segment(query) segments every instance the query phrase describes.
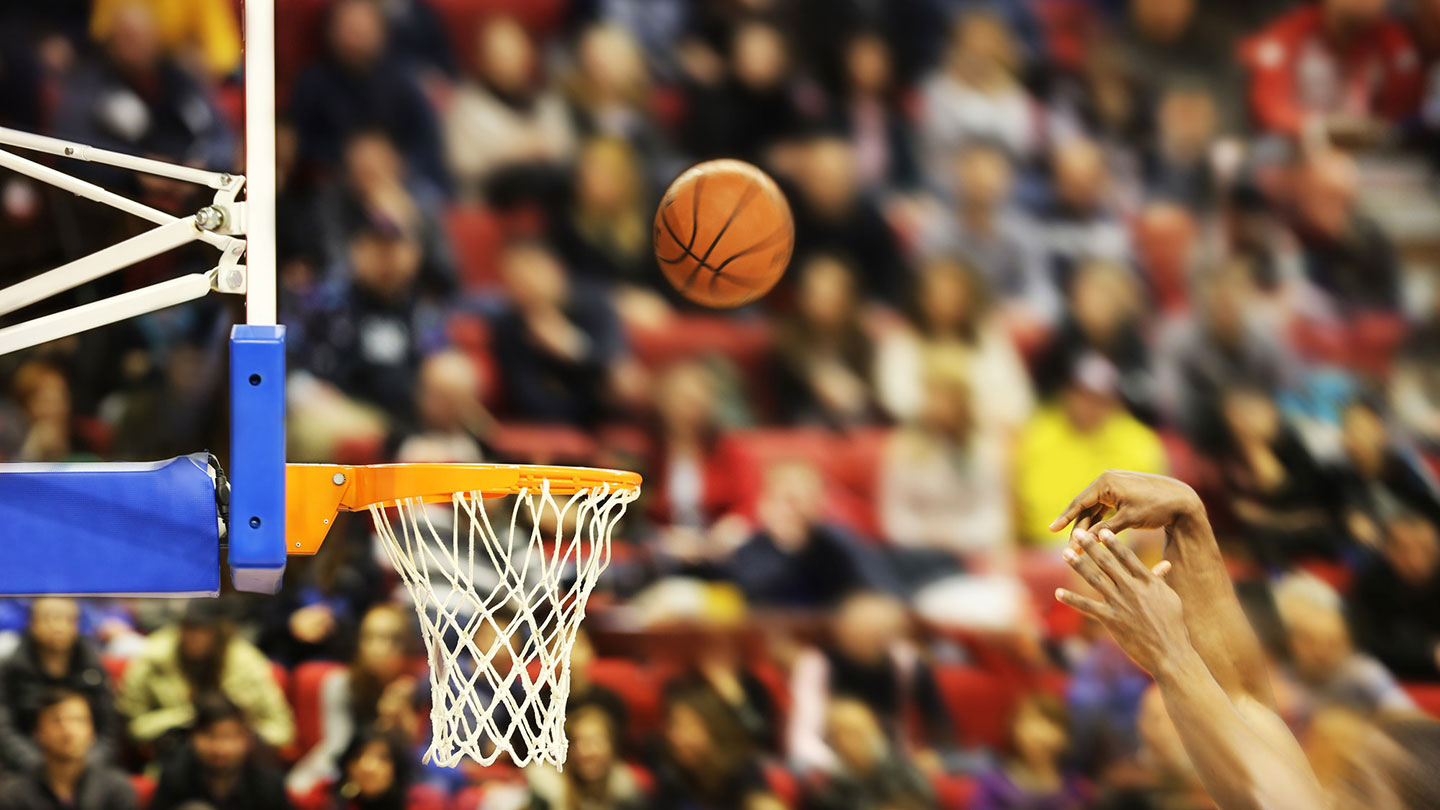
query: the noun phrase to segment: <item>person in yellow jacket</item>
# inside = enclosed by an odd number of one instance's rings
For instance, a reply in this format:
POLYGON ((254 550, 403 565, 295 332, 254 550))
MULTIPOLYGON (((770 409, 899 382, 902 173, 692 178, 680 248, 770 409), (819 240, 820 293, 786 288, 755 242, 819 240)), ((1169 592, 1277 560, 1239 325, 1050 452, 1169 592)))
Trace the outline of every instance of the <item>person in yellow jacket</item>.
POLYGON ((127 667, 120 690, 119 709, 128 720, 130 734, 136 741, 164 746, 193 721, 195 698, 210 692, 222 693, 244 711, 248 721, 262 741, 274 747, 283 747, 293 739, 295 727, 291 710, 272 672, 272 664, 253 644, 234 636, 217 600, 202 599, 191 602, 180 622, 152 633, 141 652, 127 667))
POLYGON ((147 8, 156 22, 161 41, 168 53, 183 65, 197 68, 213 79, 223 78, 238 70, 242 53, 239 23, 231 0, 94 0, 90 20, 90 36, 97 42, 106 42, 118 16, 127 7, 139 5, 147 8))

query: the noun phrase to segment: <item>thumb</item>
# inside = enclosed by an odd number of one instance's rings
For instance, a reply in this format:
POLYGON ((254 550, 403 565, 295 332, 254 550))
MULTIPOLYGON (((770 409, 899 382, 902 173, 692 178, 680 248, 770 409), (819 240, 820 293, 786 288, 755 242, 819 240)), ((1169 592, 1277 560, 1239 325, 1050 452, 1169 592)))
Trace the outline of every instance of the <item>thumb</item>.
POLYGON ((1166 560, 1162 560, 1152 568, 1152 573, 1156 576, 1163 580, 1167 578, 1172 569, 1172 565, 1170 561, 1166 560))

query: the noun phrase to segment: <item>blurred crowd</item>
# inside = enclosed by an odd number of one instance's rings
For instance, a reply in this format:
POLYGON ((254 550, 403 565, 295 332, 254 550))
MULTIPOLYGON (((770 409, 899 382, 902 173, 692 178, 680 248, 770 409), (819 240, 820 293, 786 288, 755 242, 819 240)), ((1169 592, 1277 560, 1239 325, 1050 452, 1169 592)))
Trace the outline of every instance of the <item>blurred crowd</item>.
MULTIPOLYGON (((288 438, 291 461, 560 463, 635 469, 645 476, 573 654, 566 768, 423 764, 429 700, 415 614, 364 520, 338 520, 319 556, 291 560, 281 595, 190 603, 46 598, 0 604, 0 808, 408 808, 471 810, 911 810, 930 807, 1180 809, 1209 807, 1151 682, 1099 631, 1050 596, 1070 578, 1048 523, 1105 468, 1175 474, 1202 494, 1243 600, 1267 646, 1280 703, 1322 781, 1344 779, 1358 739, 1440 705, 1440 207, 1433 190, 1440 146, 1440 2, 1427 0, 277 0, 279 300, 289 342, 288 438), (737 311, 701 310, 668 287, 653 258, 650 221, 660 192, 687 165, 717 156, 750 160, 776 177, 794 210, 796 246, 789 272, 765 300, 737 311)), ((242 47, 239 3, 221 0, 0 1, 0 124, 224 172, 244 166, 242 47)), ((157 459, 208 448, 226 461, 226 338, 241 303, 218 296, 0 358, 0 458, 9 461, 157 459)), ((12 283, 140 232, 145 224, 13 174, 0 175, 0 282, 12 283)), ((150 259, 6 319, 8 324, 214 265, 201 245, 150 259)), ((207 204, 206 190, 87 163, 63 169, 177 215, 207 204)), ((1164 536, 1131 532, 1142 557, 1158 560, 1164 536)))

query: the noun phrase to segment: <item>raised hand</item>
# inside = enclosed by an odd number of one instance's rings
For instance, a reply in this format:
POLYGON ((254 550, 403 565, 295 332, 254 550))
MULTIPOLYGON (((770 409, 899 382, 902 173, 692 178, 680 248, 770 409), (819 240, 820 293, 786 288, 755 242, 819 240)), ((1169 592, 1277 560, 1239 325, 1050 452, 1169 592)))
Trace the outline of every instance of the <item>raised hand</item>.
POLYGON ((1161 562, 1153 571, 1145 566, 1128 547, 1118 542, 1113 532, 1104 529, 1098 534, 1081 529, 1073 533, 1084 553, 1066 547, 1063 553, 1065 560, 1099 595, 1099 599, 1092 599, 1062 588, 1056 591, 1057 599, 1100 622, 1139 666, 1154 674, 1166 663, 1192 651, 1179 595, 1164 582, 1163 575, 1169 572, 1170 562, 1161 562))
POLYGON ((1104 528, 1116 533, 1128 528, 1167 528, 1179 521, 1204 517, 1204 508, 1198 496, 1190 486, 1176 479, 1165 476, 1125 471, 1110 470, 1103 473, 1073 499, 1067 507, 1050 525, 1050 531, 1058 531, 1074 521, 1076 533, 1087 530, 1097 532, 1104 528))

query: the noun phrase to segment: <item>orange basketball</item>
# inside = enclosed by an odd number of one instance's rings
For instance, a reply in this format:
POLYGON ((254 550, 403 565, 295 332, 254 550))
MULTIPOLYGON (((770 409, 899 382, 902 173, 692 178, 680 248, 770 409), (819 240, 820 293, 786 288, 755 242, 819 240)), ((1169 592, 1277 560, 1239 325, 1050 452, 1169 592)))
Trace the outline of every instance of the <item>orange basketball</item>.
POLYGON ((779 281, 791 257, 794 241, 794 223, 788 203, 774 181, 760 169, 746 162, 726 159, 703 162, 681 174, 667 190, 656 213, 653 236, 655 255, 667 279, 686 297, 705 306, 721 308, 739 307, 764 295, 779 281))

